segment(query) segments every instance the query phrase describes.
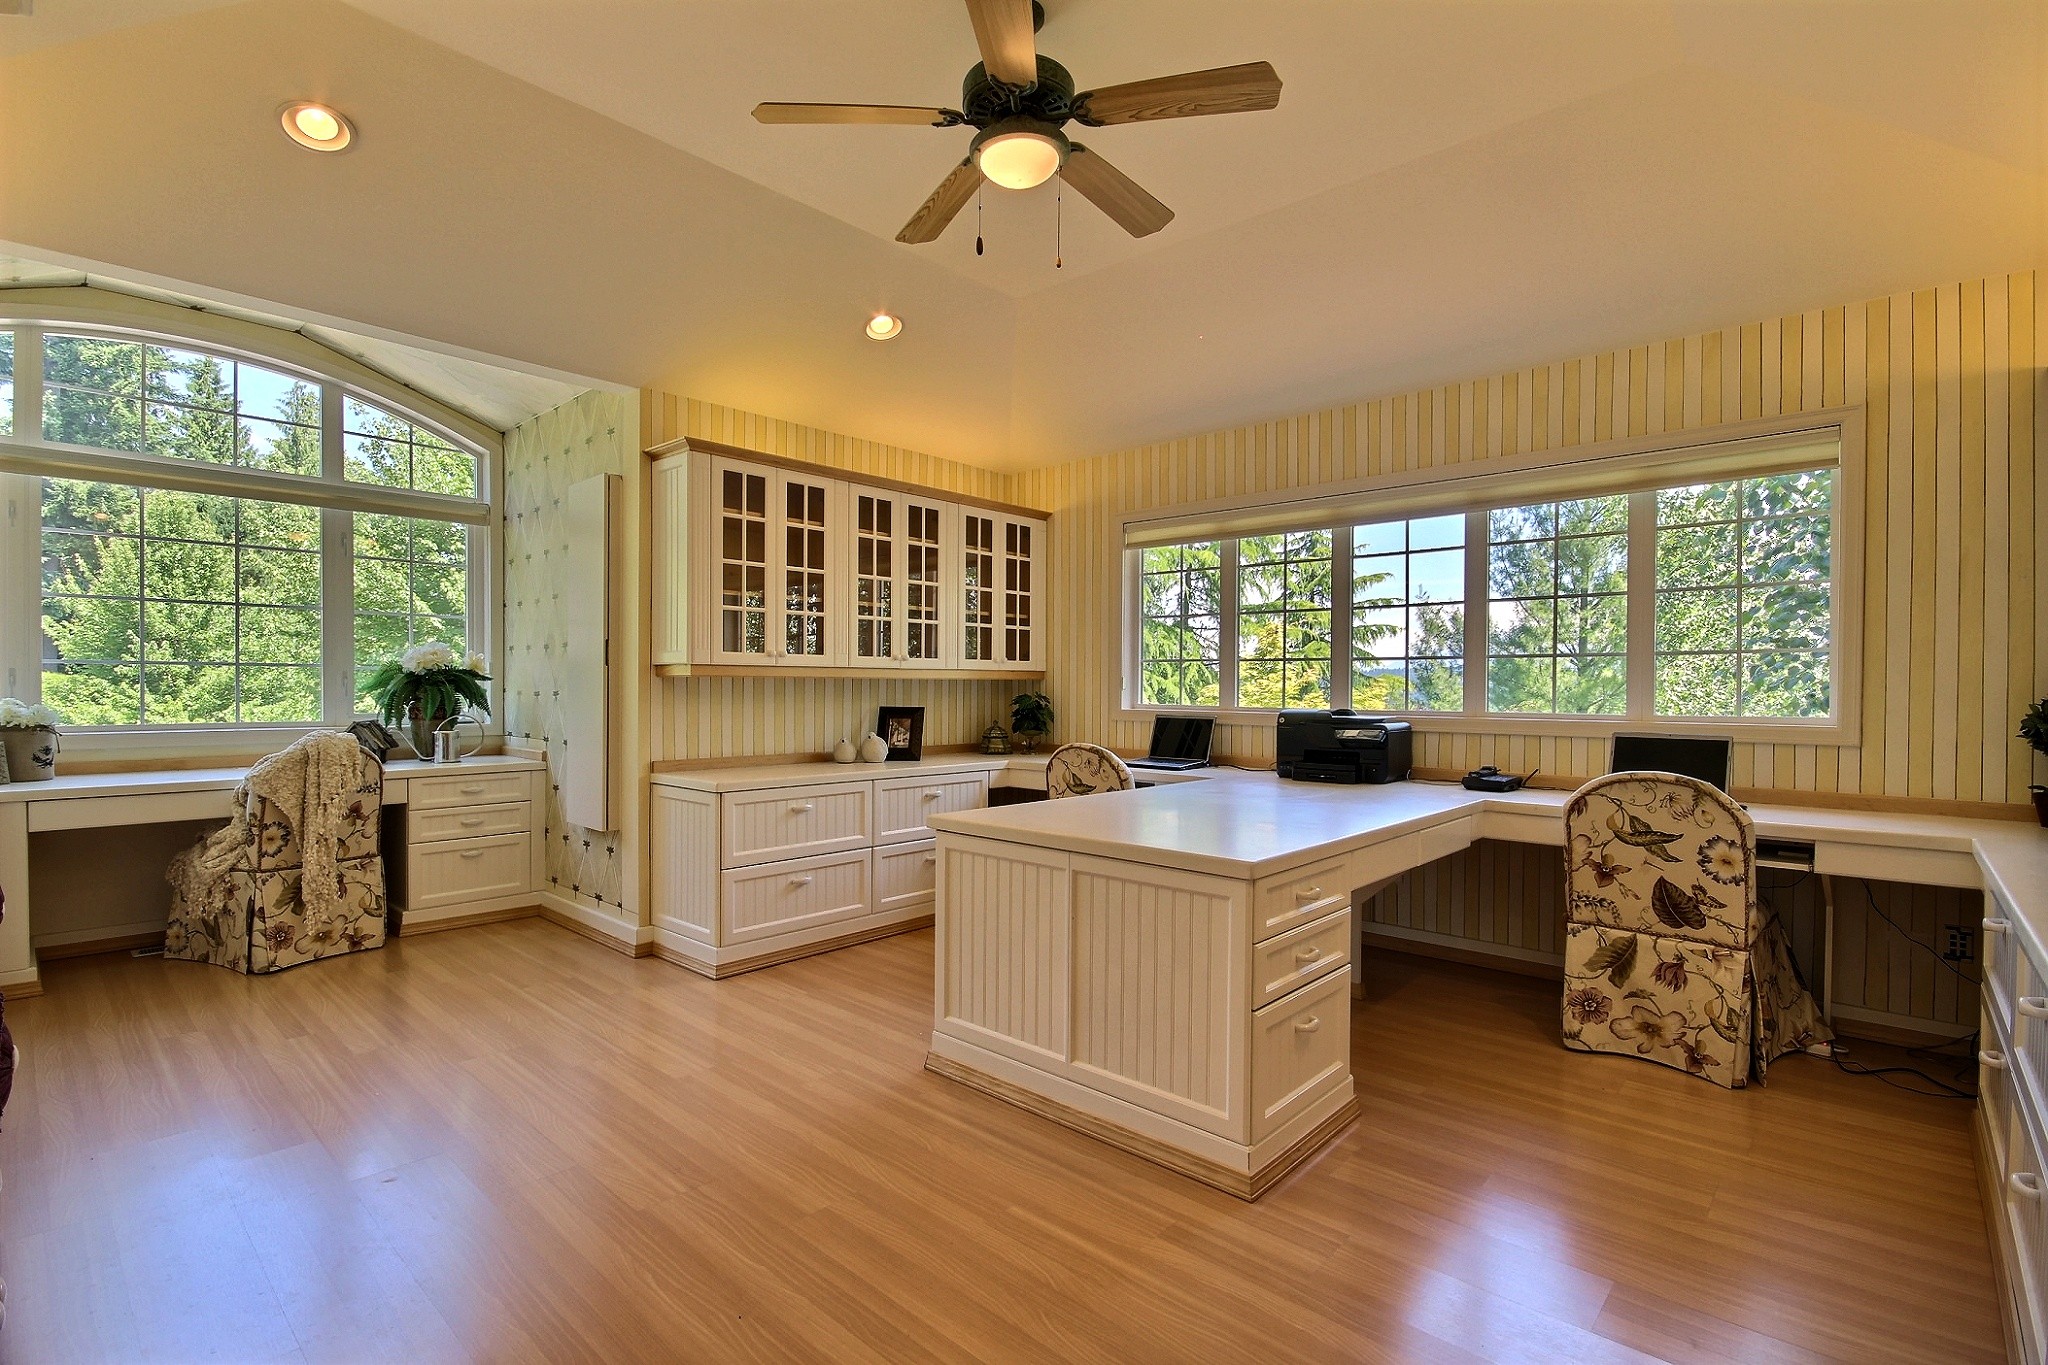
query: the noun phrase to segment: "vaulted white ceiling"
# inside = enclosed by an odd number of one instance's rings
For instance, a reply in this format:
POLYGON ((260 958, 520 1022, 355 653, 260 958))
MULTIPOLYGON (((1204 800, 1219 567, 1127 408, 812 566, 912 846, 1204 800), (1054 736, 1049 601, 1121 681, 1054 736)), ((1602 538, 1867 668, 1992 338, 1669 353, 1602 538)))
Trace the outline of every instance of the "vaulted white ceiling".
POLYGON ((2043 258, 2044 16, 2036 0, 1852 0, 1761 4, 1708 0, 1051 0, 1039 45, 1088 86, 1256 59, 1272 60, 1287 86, 1277 111, 1095 130, 1087 142, 1178 211, 1165 232, 1134 242, 1069 194, 1055 271, 1054 188, 986 195, 986 255, 975 255, 972 205, 937 244, 906 248, 892 235, 967 146, 965 129, 761 127, 748 114, 760 99, 954 104, 976 49, 959 0, 293 0, 39 0, 35 17, 0 24, 0 237, 537 365, 683 393, 1001 467, 1035 463, 1607 346, 2037 263, 2043 258), (276 106, 306 95, 331 98, 359 121, 361 146, 339 159, 308 157, 275 133, 276 106), (865 313, 886 305, 907 318, 904 336, 879 347, 858 335, 865 313))

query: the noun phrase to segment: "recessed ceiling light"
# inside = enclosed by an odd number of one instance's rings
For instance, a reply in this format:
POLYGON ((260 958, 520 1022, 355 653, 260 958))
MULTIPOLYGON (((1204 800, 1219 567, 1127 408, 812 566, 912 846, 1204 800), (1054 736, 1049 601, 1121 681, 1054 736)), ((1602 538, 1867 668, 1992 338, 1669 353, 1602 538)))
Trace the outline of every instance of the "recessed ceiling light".
POLYGON ((341 113, 321 103, 309 101, 300 101, 286 105, 280 112, 282 127, 292 140, 309 149, 326 152, 339 152, 350 146, 353 140, 353 126, 341 113))
POLYGON ((902 319, 887 312, 881 312, 874 315, 865 326, 866 335, 872 339, 880 341, 890 339, 898 335, 903 329, 902 319))

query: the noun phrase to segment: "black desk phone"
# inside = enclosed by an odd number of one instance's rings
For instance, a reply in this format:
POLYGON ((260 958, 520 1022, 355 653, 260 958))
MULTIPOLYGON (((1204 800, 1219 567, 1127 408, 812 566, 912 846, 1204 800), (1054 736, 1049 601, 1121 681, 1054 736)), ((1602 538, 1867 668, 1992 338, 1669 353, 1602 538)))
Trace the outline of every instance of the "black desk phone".
POLYGON ((1529 777, 1534 777, 1534 769, 1527 777, 1504 773, 1496 767, 1488 765, 1468 773, 1462 780, 1461 785, 1468 790, 1494 792, 1511 792, 1522 788, 1529 777))

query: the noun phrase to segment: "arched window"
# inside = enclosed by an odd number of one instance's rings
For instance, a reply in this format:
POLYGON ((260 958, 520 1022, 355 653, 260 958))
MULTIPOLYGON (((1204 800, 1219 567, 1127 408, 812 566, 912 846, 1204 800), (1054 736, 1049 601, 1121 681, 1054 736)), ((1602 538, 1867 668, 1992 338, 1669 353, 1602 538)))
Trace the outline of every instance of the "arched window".
POLYGON ((30 569, 34 590, 0 593, 0 694, 43 699, 83 731, 339 724, 370 710, 360 684, 373 667, 411 644, 434 639, 480 653, 491 647, 487 598, 494 434, 299 336, 215 319, 177 332, 145 304, 137 313, 153 327, 115 321, 99 306, 0 321, 0 565, 30 569))

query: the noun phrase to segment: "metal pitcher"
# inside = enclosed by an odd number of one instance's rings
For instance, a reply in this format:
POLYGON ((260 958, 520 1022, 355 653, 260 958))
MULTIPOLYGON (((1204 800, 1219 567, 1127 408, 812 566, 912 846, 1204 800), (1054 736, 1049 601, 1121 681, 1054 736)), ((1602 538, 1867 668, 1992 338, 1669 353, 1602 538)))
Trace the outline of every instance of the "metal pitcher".
POLYGON ((435 764, 456 764, 479 751, 483 745, 485 732, 482 722, 467 716, 458 716, 445 721, 436 730, 433 737, 433 752, 429 761, 435 764), (467 749, 463 749, 459 728, 463 723, 476 726, 476 741, 467 749))

